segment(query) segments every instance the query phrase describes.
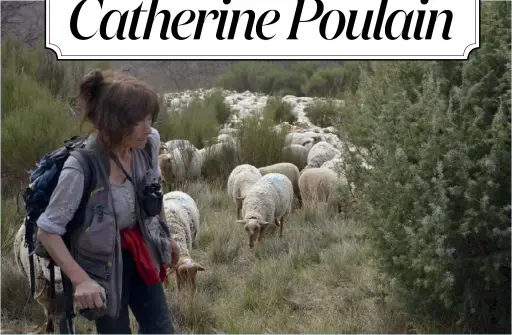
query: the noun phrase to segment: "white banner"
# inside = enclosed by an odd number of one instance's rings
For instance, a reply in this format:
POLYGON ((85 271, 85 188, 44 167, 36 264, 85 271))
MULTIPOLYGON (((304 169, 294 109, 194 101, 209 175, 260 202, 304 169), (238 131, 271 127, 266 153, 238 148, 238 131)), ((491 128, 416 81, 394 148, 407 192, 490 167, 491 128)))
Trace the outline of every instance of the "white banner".
POLYGON ((480 47, 479 34, 480 0, 249 0, 46 0, 46 47, 53 50, 60 59, 278 59, 467 59, 471 51, 480 47))

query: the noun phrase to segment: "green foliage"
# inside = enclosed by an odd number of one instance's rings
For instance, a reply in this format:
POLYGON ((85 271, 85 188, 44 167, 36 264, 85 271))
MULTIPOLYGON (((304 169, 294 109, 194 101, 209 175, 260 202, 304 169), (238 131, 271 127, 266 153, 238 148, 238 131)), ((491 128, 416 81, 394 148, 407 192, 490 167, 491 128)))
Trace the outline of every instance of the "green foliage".
POLYGON ((41 46, 31 50, 26 49, 22 40, 8 37, 2 41, 2 69, 10 69, 22 76, 26 76, 31 77, 36 80, 38 84, 48 88, 53 97, 66 97, 75 95, 77 91, 79 82, 83 77, 85 69, 85 62, 81 61, 57 61, 53 52, 45 49, 41 46))
POLYGON ((323 67, 317 62, 298 62, 293 64, 290 69, 286 69, 283 65, 275 62, 236 62, 233 67, 217 80, 216 84, 223 88, 240 92, 247 90, 254 92, 259 92, 267 94, 305 96, 315 96, 324 97, 341 95, 345 90, 356 91, 360 79, 361 71, 361 66, 365 62, 346 62, 344 65, 335 67, 323 67))
POLYGON ((282 98, 278 97, 269 97, 267 101, 266 105, 263 111, 263 118, 271 120, 276 124, 280 124, 282 122, 287 122, 291 124, 296 121, 297 121, 297 117, 292 113, 292 109, 293 109, 292 105, 287 102, 282 100, 282 98))
MULTIPOLYGON (((459 331, 472 330, 480 332, 510 332, 510 201, 511 197, 510 168, 510 3, 491 2, 482 4, 482 48, 472 52, 469 61, 462 62, 374 62, 370 74, 364 74, 357 92, 351 95, 340 126, 343 135, 356 145, 368 149, 367 161, 375 168, 367 171, 355 168, 359 164, 352 164, 346 173, 360 194, 369 236, 379 265, 392 278, 397 288, 416 310, 438 317, 452 317, 459 320, 459 331)), ((347 162, 354 159, 347 153, 347 162)))
POLYGON ((160 137, 166 141, 173 139, 184 139, 188 140, 198 148, 204 147, 204 142, 218 135, 219 127, 215 110, 207 108, 208 107, 203 100, 196 98, 189 102, 187 106, 180 110, 162 111, 159 116, 159 121, 155 124, 155 128, 160 132, 160 137))
POLYGON ((243 118, 240 128, 240 132, 238 136, 240 143, 240 153, 242 162, 259 167, 270 165, 280 162, 282 157, 282 151, 286 134, 285 132, 275 130, 272 120, 265 119, 261 120, 255 116, 243 118))
POLYGON ((69 109, 64 102, 53 97, 49 89, 41 85, 33 78, 27 75, 22 77, 11 68, 4 68, 2 72, 2 132, 1 136, 2 146, 2 172, 7 172, 27 181, 28 176, 25 171, 32 168, 37 161, 47 152, 55 149, 62 145, 65 140, 74 135, 80 134, 79 129, 79 120, 71 118, 69 109))
POLYGON ((314 124, 321 127, 328 127, 339 123, 341 116, 341 106, 336 102, 332 100, 323 101, 319 100, 305 107, 304 111, 306 115, 310 120, 314 124))
POLYGON ((215 115, 218 123, 221 125, 227 122, 230 116, 231 112, 230 107, 225 102, 223 94, 221 90, 215 90, 206 96, 204 102, 205 109, 211 110, 215 110, 215 115))

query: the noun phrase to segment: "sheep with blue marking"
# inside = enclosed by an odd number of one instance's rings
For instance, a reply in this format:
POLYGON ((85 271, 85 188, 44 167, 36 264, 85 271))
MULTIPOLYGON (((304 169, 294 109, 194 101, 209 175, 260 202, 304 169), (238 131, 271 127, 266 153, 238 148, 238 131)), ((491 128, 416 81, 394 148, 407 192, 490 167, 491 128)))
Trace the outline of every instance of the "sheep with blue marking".
POLYGON ((279 237, 283 237, 284 218, 291 213, 293 197, 294 197, 293 185, 289 178, 280 173, 269 173, 260 178, 249 190, 243 202, 242 209, 242 219, 235 222, 242 224, 249 237, 249 247, 253 249, 255 241, 261 242, 262 234, 269 226, 275 224, 280 230, 279 237))

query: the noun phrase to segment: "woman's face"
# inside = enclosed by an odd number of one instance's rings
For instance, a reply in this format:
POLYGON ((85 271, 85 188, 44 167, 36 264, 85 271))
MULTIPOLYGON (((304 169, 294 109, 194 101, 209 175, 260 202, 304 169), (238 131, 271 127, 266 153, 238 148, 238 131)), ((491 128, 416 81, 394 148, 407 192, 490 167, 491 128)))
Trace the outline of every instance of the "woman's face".
POLYGON ((152 122, 152 118, 149 114, 144 120, 137 123, 132 132, 123 142, 127 146, 134 149, 143 149, 145 146, 149 136, 151 132, 152 122))

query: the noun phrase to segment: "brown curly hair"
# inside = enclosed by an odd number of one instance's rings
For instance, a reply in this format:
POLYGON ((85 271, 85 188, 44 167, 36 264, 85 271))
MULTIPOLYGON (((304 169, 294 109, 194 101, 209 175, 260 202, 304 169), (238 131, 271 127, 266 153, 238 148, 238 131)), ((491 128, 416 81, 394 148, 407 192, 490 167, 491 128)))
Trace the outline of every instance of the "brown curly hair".
POLYGON ((110 149, 120 144, 124 137, 130 135, 137 123, 142 121, 150 115, 154 123, 157 119, 160 107, 157 95, 149 85, 131 76, 115 71, 109 71, 92 70, 84 79, 80 85, 80 89, 77 101, 77 107, 83 116, 82 124, 88 120, 99 133, 98 137, 105 146, 110 149))

